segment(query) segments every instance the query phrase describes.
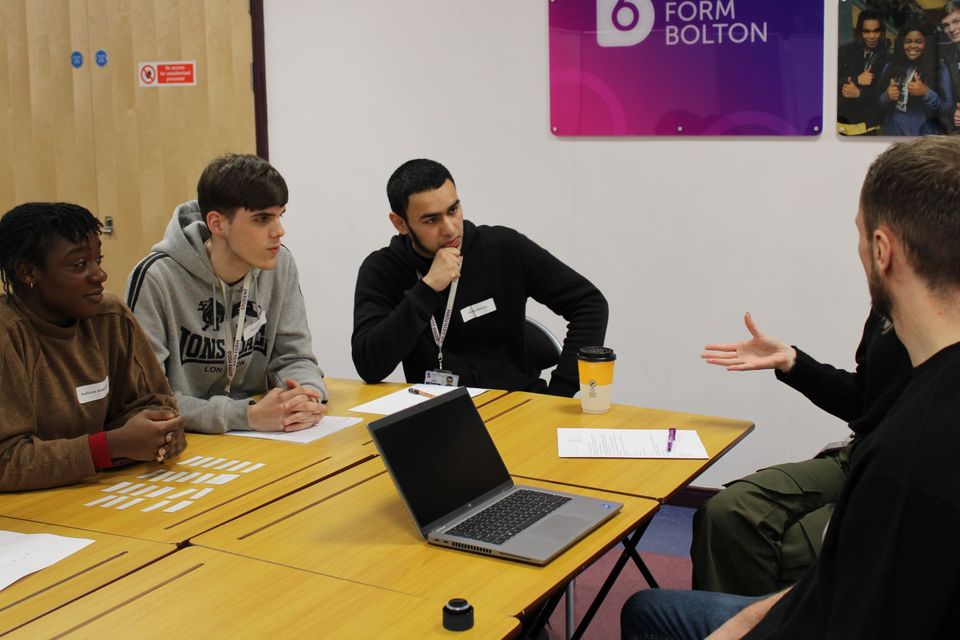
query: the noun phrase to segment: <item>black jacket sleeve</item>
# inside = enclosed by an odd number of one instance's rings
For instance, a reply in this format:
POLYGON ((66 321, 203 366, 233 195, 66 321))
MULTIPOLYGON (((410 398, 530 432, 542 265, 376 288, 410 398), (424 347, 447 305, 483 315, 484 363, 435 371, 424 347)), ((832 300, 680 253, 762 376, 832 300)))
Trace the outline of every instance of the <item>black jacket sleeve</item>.
POLYGON ((384 250, 370 255, 361 265, 356 283, 354 307, 354 325, 352 337, 352 359, 359 375, 368 383, 380 382, 394 370, 413 349, 433 314, 444 303, 445 298, 418 279, 400 282, 399 265, 394 265, 384 250))
POLYGON ((523 256, 523 276, 530 296, 567 320, 567 330, 559 363, 553 373, 547 390, 548 394, 572 397, 579 389, 577 362, 577 350, 583 346, 603 346, 608 319, 608 304, 601 292, 591 282, 538 245, 521 234, 517 234, 517 241, 521 244, 517 254, 523 256))
POLYGON ((865 323, 863 335, 855 356, 856 368, 854 373, 819 362, 798 348, 796 361, 793 368, 787 373, 775 371, 776 377, 780 380, 801 393, 817 406, 827 412, 847 422, 851 422, 861 416, 865 410, 865 381, 868 369, 867 356, 869 344, 876 333, 881 330, 883 319, 872 313, 865 323))

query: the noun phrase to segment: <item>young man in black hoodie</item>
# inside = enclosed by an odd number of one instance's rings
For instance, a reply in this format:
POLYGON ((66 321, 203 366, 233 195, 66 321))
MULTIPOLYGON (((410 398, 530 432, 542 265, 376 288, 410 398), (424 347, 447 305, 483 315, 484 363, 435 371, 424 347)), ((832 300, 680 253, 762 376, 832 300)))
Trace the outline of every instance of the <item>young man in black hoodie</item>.
POLYGON ((367 382, 380 382, 402 362, 406 381, 416 383, 428 381, 444 384, 451 378, 458 385, 539 392, 570 397, 579 389, 576 358, 579 347, 603 344, 608 314, 606 299, 592 283, 524 236, 512 229, 496 226, 477 226, 465 220, 453 178, 445 167, 431 160, 417 159, 402 164, 388 180, 389 218, 397 232, 388 246, 370 254, 361 265, 356 283, 352 356, 359 375, 367 382), (527 299, 532 297, 569 321, 560 361, 548 385, 528 354, 525 336, 525 311, 527 299))

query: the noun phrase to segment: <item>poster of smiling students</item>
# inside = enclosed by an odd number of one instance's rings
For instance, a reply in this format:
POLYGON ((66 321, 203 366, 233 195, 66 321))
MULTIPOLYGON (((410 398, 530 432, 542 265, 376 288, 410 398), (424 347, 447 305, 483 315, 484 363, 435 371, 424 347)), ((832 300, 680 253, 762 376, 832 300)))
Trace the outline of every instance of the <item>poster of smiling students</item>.
POLYGON ((846 136, 878 135, 889 136, 915 136, 955 132, 960 124, 960 0, 936 0, 920 3, 910 0, 868 0, 864 2, 839 2, 839 45, 837 63, 837 132, 846 136))

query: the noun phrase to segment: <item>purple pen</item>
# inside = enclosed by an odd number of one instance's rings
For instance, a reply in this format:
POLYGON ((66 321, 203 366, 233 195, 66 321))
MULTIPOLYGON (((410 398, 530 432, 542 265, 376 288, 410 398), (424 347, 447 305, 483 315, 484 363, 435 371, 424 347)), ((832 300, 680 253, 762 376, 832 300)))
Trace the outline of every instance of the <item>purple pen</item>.
POLYGON ((676 428, 668 428, 667 445, 667 451, 668 453, 672 451, 672 447, 675 441, 676 437, 676 428))

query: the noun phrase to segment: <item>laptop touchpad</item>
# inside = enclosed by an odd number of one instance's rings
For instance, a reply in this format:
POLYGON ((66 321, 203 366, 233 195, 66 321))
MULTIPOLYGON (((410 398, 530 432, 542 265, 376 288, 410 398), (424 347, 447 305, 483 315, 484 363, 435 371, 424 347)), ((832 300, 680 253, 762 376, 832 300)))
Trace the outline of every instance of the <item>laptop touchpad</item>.
POLYGON ((531 528, 527 533, 531 534, 555 539, 566 540, 571 539, 589 527, 592 522, 586 519, 557 514, 549 517, 537 525, 531 528))

